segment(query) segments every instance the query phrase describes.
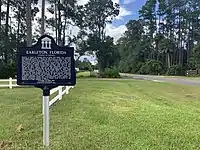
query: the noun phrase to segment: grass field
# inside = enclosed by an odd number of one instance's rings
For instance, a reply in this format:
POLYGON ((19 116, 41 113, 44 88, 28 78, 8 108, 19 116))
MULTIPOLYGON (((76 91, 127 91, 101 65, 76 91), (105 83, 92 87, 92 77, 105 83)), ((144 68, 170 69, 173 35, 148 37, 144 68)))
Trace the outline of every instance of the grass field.
MULTIPOLYGON (((177 150, 200 150, 200 87, 195 87, 183 86, 164 83, 159 83, 144 81, 125 80, 113 81, 90 79, 79 79, 75 88, 71 90, 69 95, 64 96, 63 100, 53 106, 50 112, 50 137, 52 150, 148 150, 166 150, 170 149, 177 150)), ((30 150, 42 149, 42 103, 41 96, 42 92, 38 89, 28 88, 15 88, 11 90, 7 89, 0 89, 0 149, 9 149, 7 148, 30 150), (18 131, 17 129, 21 124, 24 130, 18 131)))

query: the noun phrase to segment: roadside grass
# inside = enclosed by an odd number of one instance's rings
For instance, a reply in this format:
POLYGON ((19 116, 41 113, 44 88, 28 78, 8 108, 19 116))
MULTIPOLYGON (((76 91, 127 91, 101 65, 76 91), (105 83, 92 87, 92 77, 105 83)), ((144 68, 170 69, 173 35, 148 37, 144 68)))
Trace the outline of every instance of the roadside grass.
MULTIPOLYGON (((200 80, 200 76, 195 76, 197 77, 193 76, 195 77, 190 76, 192 77, 186 76, 172 76, 162 75, 158 75, 158 77, 161 76, 161 77, 172 78, 176 78, 189 79, 196 80, 200 80)), ((123 73, 120 75, 124 78, 131 78, 135 76, 136 75, 141 75, 139 74, 133 74, 123 73)), ((155 76, 157 75, 152 75, 154 76, 155 76)), ((151 76, 151 75, 147 75, 150 76, 151 76)))
MULTIPOLYGON (((50 131, 51 149, 62 150, 66 149, 77 150, 126 150, 124 149, 137 150, 149 149, 154 150, 164 150, 168 149, 179 150, 196 150, 200 149, 200 130, 199 126, 200 118, 200 87, 185 86, 167 83, 158 83, 147 81, 123 80, 105 80, 89 79, 78 79, 75 88, 70 91, 69 95, 64 96, 62 100, 50 109, 50 131)), ((34 88, 15 88, 11 90, 7 89, 0 89, 0 147, 7 149, 13 147, 16 149, 42 149, 42 94, 41 90, 34 88), (20 131, 16 130, 22 124, 24 130, 20 131)))
POLYGON ((79 72, 75 75, 78 77, 89 77, 90 76, 90 72, 88 71, 81 71, 83 72, 79 72))
MULTIPOLYGON (((1 80, 0 85, 9 85, 9 82, 7 81, 2 81, 1 80)), ((15 81, 13 81, 12 84, 17 84, 17 82, 15 81)))

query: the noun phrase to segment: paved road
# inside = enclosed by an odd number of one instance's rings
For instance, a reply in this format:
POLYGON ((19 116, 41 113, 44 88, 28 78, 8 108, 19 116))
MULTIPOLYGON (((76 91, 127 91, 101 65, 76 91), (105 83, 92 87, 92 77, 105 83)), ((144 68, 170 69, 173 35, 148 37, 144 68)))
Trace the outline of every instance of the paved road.
POLYGON ((147 75, 142 75, 126 74, 121 74, 123 77, 124 75, 130 77, 134 79, 143 80, 149 80, 157 82, 170 82, 179 84, 188 85, 200 86, 200 80, 197 80, 184 78, 178 77, 180 78, 172 77, 161 76, 147 75))

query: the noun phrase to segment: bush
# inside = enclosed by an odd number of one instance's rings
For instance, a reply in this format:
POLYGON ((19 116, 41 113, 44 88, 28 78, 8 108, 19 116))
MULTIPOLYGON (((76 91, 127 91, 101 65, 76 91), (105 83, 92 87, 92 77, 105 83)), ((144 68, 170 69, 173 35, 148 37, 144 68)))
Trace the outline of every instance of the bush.
POLYGON ((117 68, 106 68, 104 71, 104 72, 99 73, 99 77, 104 78, 120 78, 120 76, 119 72, 117 68))
POLYGON ((140 67, 140 71, 139 69, 138 73, 143 74, 147 74, 156 75, 161 74, 163 69, 162 64, 160 61, 152 60, 150 60, 148 61, 140 67))
POLYGON ((178 76, 185 75, 185 68, 182 68, 181 65, 173 65, 175 66, 171 66, 167 71, 167 75, 174 76, 178 76))
POLYGON ((15 63, 8 63, 7 65, 2 62, 0 65, 0 78, 7 79, 10 77, 14 78, 17 73, 17 68, 15 63))
POLYGON ((147 67, 145 63, 140 67, 140 68, 138 72, 140 74, 148 74, 147 69, 147 67))
POLYGON ((98 74, 94 72, 90 72, 90 76, 88 77, 97 77, 98 75, 98 74))
POLYGON ((77 61, 76 63, 76 67, 80 69, 81 70, 88 71, 92 71, 93 70, 92 66, 90 62, 84 62, 86 61, 80 62, 82 61, 77 61))

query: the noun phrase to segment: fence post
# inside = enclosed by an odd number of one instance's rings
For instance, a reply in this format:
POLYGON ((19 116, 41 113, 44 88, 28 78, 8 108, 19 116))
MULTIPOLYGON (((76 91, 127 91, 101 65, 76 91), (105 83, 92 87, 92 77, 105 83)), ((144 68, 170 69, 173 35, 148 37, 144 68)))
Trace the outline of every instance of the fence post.
POLYGON ((12 89, 12 78, 10 76, 9 81, 9 88, 12 89))
POLYGON ((59 100, 62 100, 62 86, 60 86, 59 91, 59 100))
POLYGON ((66 94, 69 94, 69 88, 70 87, 66 86, 66 94))

